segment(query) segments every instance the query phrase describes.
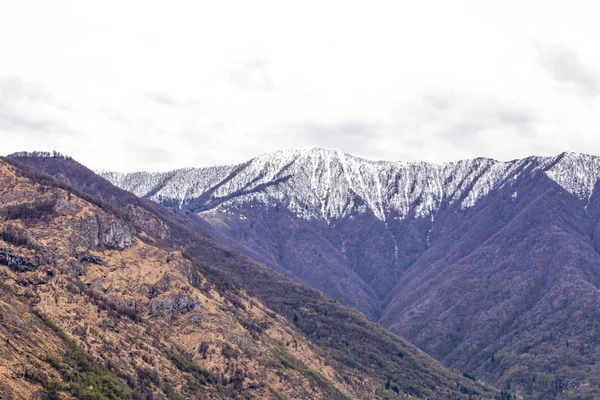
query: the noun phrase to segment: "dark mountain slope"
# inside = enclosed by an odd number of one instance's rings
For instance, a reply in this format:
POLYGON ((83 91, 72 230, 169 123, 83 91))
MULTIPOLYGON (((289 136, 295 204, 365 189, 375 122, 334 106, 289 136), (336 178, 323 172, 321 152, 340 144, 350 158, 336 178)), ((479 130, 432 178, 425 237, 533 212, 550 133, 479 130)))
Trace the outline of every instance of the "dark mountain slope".
POLYGON ((522 389, 527 398, 582 398, 598 390, 597 367, 600 328, 597 310, 600 306, 600 258, 594 250, 591 238, 595 221, 585 210, 580 200, 540 174, 520 187, 515 187, 523 196, 513 200, 509 193, 497 193, 484 200, 452 231, 436 240, 435 246, 423 255, 401 278, 381 321, 392 330, 408 337, 422 348, 451 365, 477 376, 484 376, 491 381, 522 389))

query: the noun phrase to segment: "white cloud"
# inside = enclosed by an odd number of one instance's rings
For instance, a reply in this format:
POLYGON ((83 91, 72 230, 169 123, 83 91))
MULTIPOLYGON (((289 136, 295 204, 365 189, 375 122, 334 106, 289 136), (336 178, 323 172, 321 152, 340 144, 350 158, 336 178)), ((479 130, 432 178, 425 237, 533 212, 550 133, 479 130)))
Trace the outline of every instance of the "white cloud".
POLYGON ((577 90, 581 94, 593 96, 600 95, 600 70, 582 60, 578 54, 573 50, 567 47, 546 45, 542 43, 535 46, 539 54, 539 60, 542 67, 547 70, 550 76, 557 81, 577 90))
POLYGON ((375 1, 371 2, 199 1, 41 1, 25 0, 3 5, 0 14, 0 137, 3 154, 21 150, 60 150, 92 167, 125 170, 164 170, 176 167, 241 162, 259 153, 286 147, 317 145, 335 147, 368 158, 440 161, 481 156, 505 159, 566 151, 600 153, 599 39, 600 4, 594 1, 503 1, 375 1))

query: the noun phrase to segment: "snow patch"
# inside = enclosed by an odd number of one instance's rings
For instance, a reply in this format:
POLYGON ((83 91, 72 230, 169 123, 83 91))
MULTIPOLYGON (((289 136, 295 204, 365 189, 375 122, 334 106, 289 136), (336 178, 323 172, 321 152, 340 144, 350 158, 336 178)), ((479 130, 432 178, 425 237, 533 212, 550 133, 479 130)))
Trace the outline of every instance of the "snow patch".
POLYGON ((514 185, 517 178, 526 173, 537 173, 542 171, 566 190, 582 199, 589 198, 600 176, 600 157, 569 153, 554 157, 534 157, 506 162, 483 158, 438 164, 419 162, 379 162, 362 159, 339 151, 319 148, 290 149, 259 156, 243 164, 202 168, 189 168, 163 173, 142 172, 127 174, 104 172, 99 173, 117 186, 158 202, 169 202, 183 207, 194 200, 202 199, 204 207, 226 209, 230 207, 256 203, 270 207, 283 206, 303 219, 332 221, 370 212, 383 222, 392 214, 394 218, 403 219, 414 213, 415 218, 432 218, 443 204, 459 204, 462 209, 470 209, 493 190, 514 185))

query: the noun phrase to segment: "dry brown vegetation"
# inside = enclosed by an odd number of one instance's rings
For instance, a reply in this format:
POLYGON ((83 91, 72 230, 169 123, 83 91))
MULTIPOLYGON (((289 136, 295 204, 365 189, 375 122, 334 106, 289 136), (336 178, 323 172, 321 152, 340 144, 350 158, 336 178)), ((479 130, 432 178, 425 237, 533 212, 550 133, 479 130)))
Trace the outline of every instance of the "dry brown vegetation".
MULTIPOLYGON (((17 175, 14 168, 2 163, 0 173, 0 198, 2 202, 2 233, 0 247, 6 256, 0 259, 4 284, 2 310, 3 331, 0 335, 4 348, 21 350, 1 358, 0 387, 13 398, 27 398, 36 392, 70 393, 80 398, 113 398, 192 397, 215 398, 251 395, 256 398, 268 398, 273 391, 292 397, 300 395, 319 398, 324 395, 303 369, 310 370, 329 386, 327 392, 341 398, 352 393, 344 384, 328 381, 336 375, 312 350, 309 343, 258 302, 241 293, 224 297, 198 273, 193 274, 193 286, 189 278, 193 264, 178 252, 171 252, 152 246, 134 237, 128 247, 112 249, 105 233, 115 225, 115 216, 59 188, 42 186, 17 175), (89 362, 107 367, 96 372, 112 378, 98 378, 99 385, 105 385, 113 379, 119 389, 94 388, 81 392, 73 392, 77 379, 69 376, 88 358, 89 362), (283 350, 303 368, 289 368, 273 364, 283 350), (76 362, 66 356, 75 349, 86 355, 76 362), (68 202, 68 212, 62 212, 55 206, 60 202, 68 202), (24 327, 12 333, 7 330, 15 325, 24 327), (309 366, 294 357, 297 353, 309 366)), ((128 235, 126 229, 113 235, 128 235)))

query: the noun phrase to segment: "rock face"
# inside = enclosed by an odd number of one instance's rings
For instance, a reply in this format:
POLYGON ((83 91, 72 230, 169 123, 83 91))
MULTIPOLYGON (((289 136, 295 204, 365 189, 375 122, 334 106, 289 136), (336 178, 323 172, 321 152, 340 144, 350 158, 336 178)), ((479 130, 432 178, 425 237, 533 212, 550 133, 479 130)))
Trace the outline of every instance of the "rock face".
POLYGON ((75 202, 63 200, 58 200, 55 206, 55 210, 58 215, 66 216, 70 215, 74 215, 78 213, 80 211, 80 207, 75 202))
POLYGON ((333 150, 303 149, 264 155, 237 166, 179 170, 163 174, 141 173, 132 174, 102 173, 114 184, 165 205, 197 212, 216 238, 277 270, 310 285, 345 304, 358 309, 451 366, 501 386, 518 387, 526 398, 585 398, 563 394, 600 390, 597 361, 600 342, 600 255, 599 221, 600 217, 600 157, 569 153, 553 157, 531 157, 507 162, 479 159, 442 164, 367 161, 333 150))
POLYGON ((96 248, 102 246, 111 249, 124 249, 129 247, 133 244, 135 231, 128 223, 102 211, 95 215, 91 215, 78 219, 76 223, 76 230, 79 235, 71 238, 76 244, 80 244, 90 249, 96 248))
POLYGON ((5 265, 17 272, 21 272, 32 271, 36 270, 40 265, 39 261, 35 260, 31 260, 12 254, 8 249, 0 248, 0 265, 5 265))
POLYGON ((133 231, 128 225, 121 221, 113 218, 101 225, 103 231, 102 234, 103 243, 107 248, 123 249, 131 246, 133 241, 133 231))
POLYGON ((163 317, 167 323, 172 320, 179 314, 186 314, 199 309, 200 305, 197 301, 186 295, 174 295, 167 297, 153 300, 150 305, 151 313, 154 315, 159 315, 163 317))

